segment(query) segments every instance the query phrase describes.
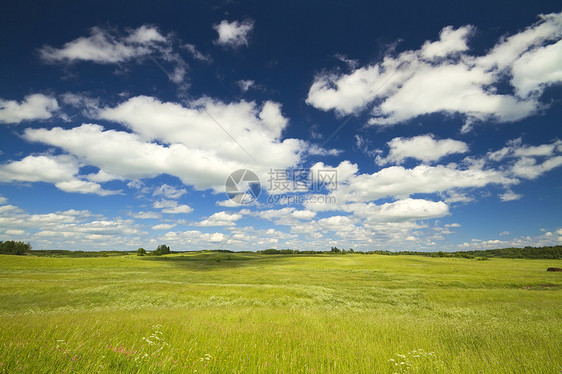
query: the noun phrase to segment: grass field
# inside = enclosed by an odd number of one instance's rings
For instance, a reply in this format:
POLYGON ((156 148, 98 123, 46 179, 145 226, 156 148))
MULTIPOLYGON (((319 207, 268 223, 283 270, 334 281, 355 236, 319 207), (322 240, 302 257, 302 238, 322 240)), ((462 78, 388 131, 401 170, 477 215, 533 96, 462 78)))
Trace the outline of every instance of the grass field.
POLYGON ((436 258, 417 256, 345 255, 280 256, 274 255, 209 253, 146 257, 129 256, 84 258, 65 258, 22 256, 0 256, 0 372, 112 373, 117 372, 284 373, 562 373, 562 273, 545 272, 547 267, 562 267, 562 260, 543 260, 436 258))

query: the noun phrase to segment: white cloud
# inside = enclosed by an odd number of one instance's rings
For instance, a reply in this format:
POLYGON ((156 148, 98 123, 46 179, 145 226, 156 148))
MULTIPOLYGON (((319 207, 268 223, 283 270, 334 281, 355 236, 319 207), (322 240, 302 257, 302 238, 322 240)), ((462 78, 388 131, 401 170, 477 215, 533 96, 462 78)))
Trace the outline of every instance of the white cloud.
POLYGON ((549 144, 544 144, 535 146, 525 145, 522 144, 521 138, 508 141, 507 145, 498 151, 490 152, 486 156, 490 161, 497 162, 503 161, 503 167, 507 169, 510 174, 517 178, 534 179, 555 168, 562 166, 562 141, 556 140, 549 144))
POLYGON ((524 157, 518 160, 512 167, 511 171, 515 176, 527 179, 535 179, 545 173, 557 167, 562 166, 562 156, 557 156, 548 159, 541 163, 537 163, 534 158, 524 157))
POLYGON ((515 145, 511 150, 514 157, 544 157, 553 156, 557 152, 562 152, 562 150, 558 149, 562 144, 562 141, 558 140, 550 144, 545 144, 537 146, 522 146, 517 143, 511 143, 515 145))
POLYGON ((186 205, 179 205, 177 206, 163 209, 162 211, 163 213, 174 214, 186 214, 192 212, 193 210, 190 206, 186 205))
POLYGON ((466 42, 469 35, 474 29, 470 26, 461 27, 455 30, 452 26, 448 26, 443 28, 440 34, 440 40, 435 42, 426 41, 422 47, 420 52, 422 57, 426 59, 430 59, 441 58, 467 51, 468 47, 466 42))
POLYGON ((500 195, 500 199, 505 202, 510 201, 518 200, 522 198, 522 195, 516 193, 510 190, 509 190, 504 193, 500 195))
POLYGON ((236 21, 230 22, 224 20, 219 24, 212 26, 218 34, 218 39, 214 43, 218 45, 236 48, 243 46, 248 46, 249 42, 248 41, 249 33, 252 31, 254 26, 253 21, 246 21, 240 22, 236 21))
POLYGON ((450 190, 445 193, 446 197, 444 201, 449 204, 454 203, 466 203, 473 202, 475 199, 472 197, 454 190, 450 190))
POLYGON ((337 183, 349 184, 351 180, 355 177, 359 170, 357 164, 352 164, 349 160, 344 160, 335 168, 325 164, 321 162, 316 163, 310 168, 312 172, 317 172, 315 173, 324 172, 335 172, 337 179, 337 183))
POLYGON ((201 226, 231 226, 235 225, 236 221, 242 218, 242 215, 238 213, 229 213, 222 211, 213 214, 206 219, 203 220, 196 225, 201 226))
POLYGON ((225 200, 217 201, 216 204, 218 206, 230 208, 236 208, 240 207, 240 204, 233 201, 234 200, 229 199, 227 200, 225 200))
MULTIPOLYGON (((318 224, 321 229, 341 233, 353 231, 356 229, 355 223, 356 221, 347 216, 335 215, 330 217, 318 220, 318 224)), ((303 228, 306 230, 310 230, 310 228, 303 228)))
POLYGON ((155 189, 153 193, 153 196, 162 196, 169 199, 178 199, 182 196, 187 193, 187 189, 180 189, 166 184, 162 184, 162 185, 155 189))
POLYGON ((516 34, 502 38, 493 48, 488 54, 479 58, 478 63, 488 69, 496 67, 502 70, 510 67, 526 52, 530 50, 535 50, 544 46, 547 41, 557 41, 562 35, 562 15, 559 13, 551 13, 553 14, 539 15, 540 21, 535 24, 516 34))
POLYGON ((124 39, 126 42, 140 44, 150 44, 156 42, 165 42, 166 38, 160 34, 160 33, 155 27, 143 25, 135 30, 130 31, 129 35, 124 39))
POLYGON ((321 110, 334 110, 340 115, 359 112, 367 103, 376 102, 368 123, 375 125, 391 125, 404 122, 419 116, 432 113, 459 114, 466 119, 463 132, 469 131, 473 123, 480 121, 512 122, 530 116, 543 106, 538 100, 545 86, 562 82, 559 60, 562 53, 559 43, 551 44, 552 40, 557 42, 562 32, 562 14, 543 15, 540 22, 517 34, 502 40, 485 56, 472 56, 468 54, 467 42, 474 28, 467 26, 455 29, 449 26, 442 30, 440 41, 427 42, 418 50, 405 51, 395 57, 387 55, 382 62, 356 69, 346 74, 324 73, 317 76, 310 88, 306 102, 321 110), (506 74, 510 79, 515 94, 499 94, 499 86, 503 84, 506 74), (540 59, 541 62, 527 70, 529 63, 540 59))
POLYGON ((562 81, 562 40, 554 44, 533 50, 522 55, 513 65, 513 76, 511 83, 516 89, 517 94, 521 97, 527 97, 532 94, 539 94, 543 91, 545 87, 562 81))
POLYGON ((154 230, 168 230, 176 226, 176 224, 159 224, 157 225, 152 226, 153 231, 154 230))
POLYGON ((355 205, 350 205, 350 209, 359 217, 368 218, 373 221, 381 221, 385 222, 415 220, 422 220, 432 218, 437 218, 445 216, 449 214, 448 206, 443 201, 435 202, 427 200, 407 198, 409 199, 400 200, 390 203, 385 203, 380 205, 376 205, 372 203, 355 205))
POLYGON ((105 190, 97 183, 86 181, 79 179, 77 175, 79 171, 79 162, 75 157, 68 155, 61 155, 57 156, 48 155, 28 156, 19 161, 13 161, 0 165, 0 182, 40 182, 53 183, 58 188, 66 192, 90 193, 102 196, 115 194, 119 194, 121 191, 105 190))
POLYGON ((72 180, 55 183, 55 186, 61 190, 67 192, 71 192, 89 194, 96 194, 102 196, 113 195, 122 193, 119 191, 109 190, 105 190, 97 183, 75 179, 72 180))
POLYGON ((206 55, 200 52, 195 45, 191 44, 186 44, 182 46, 185 49, 192 55, 192 57, 198 60, 210 63, 214 60, 208 55, 206 55))
POLYGON ((413 158, 427 163, 432 161, 436 161, 448 155, 458 153, 465 153, 469 150, 467 144, 463 142, 451 139, 437 140, 431 135, 423 135, 410 138, 403 138, 399 137, 393 139, 387 143, 390 149, 389 154, 385 157, 377 156, 376 161, 378 165, 395 164, 401 164, 408 158, 413 158))
POLYGON ((11 230, 25 231, 26 236, 25 241, 29 240, 35 249, 59 249, 64 248, 75 250, 79 249, 84 250, 117 249, 124 250, 137 248, 142 242, 140 237, 142 233, 132 220, 124 220, 120 218, 109 219, 99 215, 94 215, 86 210, 79 211, 75 210, 59 211, 51 213, 35 214, 28 213, 16 207, 9 209, 0 208, 1 213, 0 218, 0 231, 7 232, 11 230))
POLYGON ((19 161, 13 161, 0 166, 0 181, 7 182, 17 181, 26 182, 44 182, 57 183, 72 180, 79 170, 78 161, 74 157, 66 155, 56 156, 44 155, 42 156, 28 156, 19 161))
POLYGON ((102 64, 110 64, 117 63, 148 55, 154 51, 157 43, 166 41, 166 38, 160 34, 156 28, 143 25, 136 30, 132 30, 125 36, 115 36, 107 30, 97 27, 93 27, 90 31, 90 36, 86 37, 81 37, 65 44, 62 48, 58 49, 50 46, 45 46, 40 49, 40 55, 45 61, 52 62, 59 62, 61 61, 70 63, 80 61, 90 61, 102 64))
POLYGON ((280 209, 271 209, 250 213, 248 213, 270 221, 271 221, 278 225, 286 225, 288 226, 301 225, 303 221, 309 221, 316 216, 316 212, 309 210, 298 210, 294 207, 285 207, 280 209))
POLYGON ((3 205, 5 206, 0 206, 0 213, 13 212, 20 212, 21 210, 21 209, 13 205, 3 205))
POLYGON ((187 214, 192 212, 194 209, 187 205, 178 204, 178 202, 174 200, 162 200, 154 203, 153 207, 157 209, 161 209, 162 213, 173 214, 187 214))
POLYGON ((54 112, 58 111, 59 107, 57 100, 53 97, 41 94, 33 94, 25 97, 23 101, 19 104, 17 101, 0 99, 0 123, 9 124, 18 124, 23 121, 40 120, 52 118, 54 112))
POLYGON ((18 236, 25 234, 25 232, 24 230, 14 229, 9 229, 5 231, 6 236, 7 235, 11 235, 18 236))
POLYGON ((134 218, 139 219, 157 219, 161 218, 161 214, 156 212, 146 211, 142 211, 138 212, 130 212, 129 215, 134 218))
POLYGON ((174 83, 185 86, 184 80, 187 68, 187 64, 178 53, 174 51, 172 36, 163 36, 155 26, 143 25, 135 29, 130 29, 124 34, 119 34, 115 31, 96 27, 91 28, 89 37, 80 37, 64 44, 63 48, 56 48, 49 46, 43 46, 39 51, 41 58, 45 61, 51 63, 74 63, 85 61, 101 64, 119 64, 132 61, 141 62, 145 57, 149 57, 168 77, 174 83), (152 56, 156 56, 160 60, 171 64, 171 73, 152 56))
POLYGON ((337 204, 305 204, 306 207, 312 210, 333 210, 348 202, 361 202, 374 201, 381 198, 394 197, 405 197, 417 193, 438 193, 461 188, 477 188, 492 184, 509 185, 516 184, 519 180, 505 176, 503 172, 491 169, 484 169, 479 164, 461 170, 456 165, 440 166, 419 165, 411 169, 407 169, 401 166, 394 166, 386 168, 372 174, 365 174, 355 175, 349 178, 349 183, 339 183, 337 188, 329 194, 337 200, 337 204))
POLYGON ((82 109, 82 114, 87 117, 91 118, 96 117, 99 110, 100 102, 99 98, 93 98, 83 94, 80 94, 67 92, 61 95, 61 99, 63 103, 69 105, 73 107, 82 109))
POLYGON ((310 155, 319 156, 337 156, 343 152, 341 149, 328 149, 322 148, 319 146, 315 144, 311 144, 307 149, 307 153, 310 155))
POLYGON ((461 225, 457 223, 454 223, 450 224, 446 224, 445 227, 452 228, 456 228, 461 227, 461 225))
POLYGON ((249 89, 255 85, 255 81, 251 80, 240 80, 236 82, 242 92, 244 93, 248 91, 249 89))
POLYGON ((190 103, 187 108, 179 104, 161 102, 153 98, 141 96, 130 99, 114 108, 103 109, 100 113, 101 118, 122 123, 135 132, 104 130, 100 125, 86 124, 70 129, 57 128, 48 129, 26 129, 23 136, 28 140, 59 147, 79 158, 85 164, 98 167, 107 175, 123 179, 139 179, 165 174, 176 176, 185 184, 201 190, 211 188, 223 192, 226 178, 235 170, 249 168, 266 181, 269 169, 283 169, 297 164, 307 146, 306 142, 295 139, 280 140, 288 121, 282 114, 279 104, 268 101, 260 107, 253 102, 223 103, 206 98, 190 103))
POLYGON ((213 233, 203 233, 197 230, 188 230, 190 231, 176 232, 169 232, 159 238, 159 239, 168 243, 173 247, 199 249, 215 249, 217 244, 223 242, 227 237, 222 233, 217 232, 213 233))

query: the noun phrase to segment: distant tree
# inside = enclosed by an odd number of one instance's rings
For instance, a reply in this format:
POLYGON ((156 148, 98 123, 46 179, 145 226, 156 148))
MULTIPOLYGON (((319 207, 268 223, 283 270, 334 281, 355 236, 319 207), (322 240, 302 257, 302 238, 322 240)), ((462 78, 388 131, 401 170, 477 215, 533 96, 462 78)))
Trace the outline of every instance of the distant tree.
POLYGON ((263 254, 277 254, 279 253, 277 249, 267 249, 262 251, 263 254))
POLYGON ((30 243, 26 243, 19 241, 18 242, 12 241, 0 242, 0 254, 22 255, 30 253, 32 247, 30 243))
POLYGON ((165 245, 159 245, 156 250, 152 253, 156 255, 161 255, 170 254, 171 252, 169 247, 165 245))
POLYGON ((334 253, 341 253, 341 250, 336 247, 331 247, 331 252, 334 253))
POLYGON ((138 248, 137 253, 138 256, 143 256, 147 254, 146 250, 145 249, 141 247, 142 248, 138 248))

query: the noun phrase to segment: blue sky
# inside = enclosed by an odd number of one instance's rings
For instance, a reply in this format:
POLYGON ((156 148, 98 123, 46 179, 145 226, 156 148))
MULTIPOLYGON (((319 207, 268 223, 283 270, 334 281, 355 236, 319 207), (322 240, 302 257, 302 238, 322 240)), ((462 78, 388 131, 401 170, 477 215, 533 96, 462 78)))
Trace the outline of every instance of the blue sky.
POLYGON ((425 2, 414 6, 408 2, 245 2, 139 2, 132 6, 91 2, 8 3, 0 16, 0 41, 4 57, 0 63, 0 240, 29 240, 35 249, 132 250, 166 244, 173 250, 225 249, 246 250, 281 248, 325 250, 333 246, 363 250, 402 250, 445 251, 562 244, 562 133, 559 126, 562 118, 562 14, 553 2, 425 2), (228 176, 238 170, 251 170, 261 182, 260 195, 254 200, 255 184, 249 173, 235 174, 233 190, 226 194, 228 176))

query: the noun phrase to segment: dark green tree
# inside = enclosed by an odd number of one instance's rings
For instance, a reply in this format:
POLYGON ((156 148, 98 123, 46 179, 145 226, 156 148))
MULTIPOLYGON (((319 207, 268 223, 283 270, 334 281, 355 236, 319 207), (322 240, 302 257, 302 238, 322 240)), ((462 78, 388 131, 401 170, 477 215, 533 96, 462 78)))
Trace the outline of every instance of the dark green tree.
POLYGON ((22 255, 30 253, 32 247, 30 243, 26 243, 19 241, 18 242, 12 241, 0 242, 0 254, 22 255))
POLYGON ((146 250, 145 249, 141 247, 142 248, 138 248, 137 253, 138 256, 143 256, 147 254, 146 250))
POLYGON ((341 253, 341 250, 336 247, 331 247, 331 252, 334 253, 341 253))
POLYGON ((159 245, 154 253, 156 255, 161 255, 170 254, 171 252, 169 247, 165 245, 159 245))

